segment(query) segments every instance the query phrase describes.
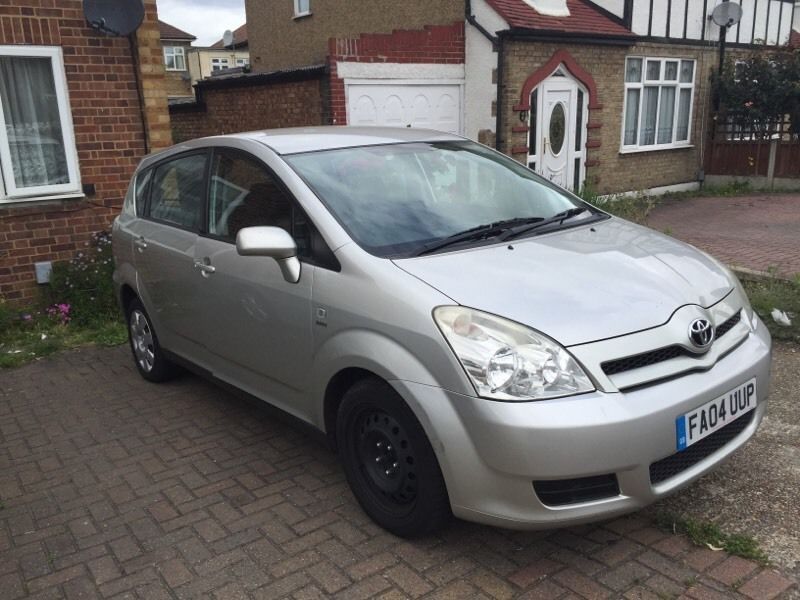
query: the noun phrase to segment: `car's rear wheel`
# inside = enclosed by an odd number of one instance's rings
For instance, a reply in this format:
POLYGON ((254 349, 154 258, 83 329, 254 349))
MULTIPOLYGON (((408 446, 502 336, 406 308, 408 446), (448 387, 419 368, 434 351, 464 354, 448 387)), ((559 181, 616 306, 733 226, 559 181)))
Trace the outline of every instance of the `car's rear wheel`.
POLYGON ((175 375, 175 366, 165 357, 150 319, 144 307, 138 299, 132 299, 128 306, 127 313, 127 320, 130 345, 136 367, 142 377, 151 382, 164 382, 175 375))
POLYGON ((351 489, 364 510, 376 523, 398 536, 413 537, 429 534, 443 527, 448 521, 451 515, 448 495, 435 453, 420 423, 399 395, 386 383, 376 378, 359 381, 345 393, 337 418, 337 440, 342 461, 351 489))

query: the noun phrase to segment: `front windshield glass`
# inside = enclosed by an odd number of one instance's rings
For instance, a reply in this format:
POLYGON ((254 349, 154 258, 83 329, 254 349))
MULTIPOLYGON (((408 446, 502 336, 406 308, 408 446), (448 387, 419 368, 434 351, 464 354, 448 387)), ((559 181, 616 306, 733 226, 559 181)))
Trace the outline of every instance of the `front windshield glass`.
POLYGON ((373 254, 386 257, 410 255, 421 247, 478 226, 513 219, 545 219, 567 210, 587 206, 541 178, 517 162, 477 144, 467 141, 411 143, 361 147, 297 154, 284 158, 310 186, 358 244, 373 254))

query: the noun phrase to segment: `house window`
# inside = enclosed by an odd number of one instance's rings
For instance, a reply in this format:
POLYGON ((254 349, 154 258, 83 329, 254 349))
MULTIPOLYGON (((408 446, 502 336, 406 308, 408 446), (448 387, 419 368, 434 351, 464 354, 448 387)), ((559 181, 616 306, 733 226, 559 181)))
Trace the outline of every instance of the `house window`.
POLYGON ((167 71, 186 71, 185 48, 178 46, 164 46, 164 56, 166 68, 167 71))
POLYGON ((251 63, 250 62, 248 58, 237 58, 236 61, 236 66, 239 67, 243 67, 247 66, 251 63))
POLYGON ((686 146, 690 143, 690 128, 693 104, 695 73, 695 61, 684 59, 641 57, 627 57, 625 71, 625 105, 622 129, 622 151, 652 150, 686 146))
POLYGON ((229 67, 229 58, 211 58, 211 67, 212 71, 218 71, 230 68, 229 67))
POLYGON ((61 50, 56 47, 0 46, 0 127, 4 133, 0 138, 0 203, 55 195, 77 193, 80 189, 78 164, 61 50))
POLYGON ((294 0, 294 16, 299 17, 309 15, 311 14, 310 4, 312 0, 294 0))

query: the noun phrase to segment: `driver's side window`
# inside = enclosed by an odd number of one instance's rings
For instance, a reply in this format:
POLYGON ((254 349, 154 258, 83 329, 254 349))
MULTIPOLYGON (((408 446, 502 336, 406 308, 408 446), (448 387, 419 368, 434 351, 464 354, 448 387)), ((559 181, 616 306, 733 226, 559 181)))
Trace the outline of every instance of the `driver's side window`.
POLYGON ((281 227, 291 234, 293 230, 293 209, 292 202, 271 174, 256 160, 236 152, 216 151, 212 162, 209 203, 209 234, 235 242, 238 231, 244 227, 257 226, 268 226, 281 227))

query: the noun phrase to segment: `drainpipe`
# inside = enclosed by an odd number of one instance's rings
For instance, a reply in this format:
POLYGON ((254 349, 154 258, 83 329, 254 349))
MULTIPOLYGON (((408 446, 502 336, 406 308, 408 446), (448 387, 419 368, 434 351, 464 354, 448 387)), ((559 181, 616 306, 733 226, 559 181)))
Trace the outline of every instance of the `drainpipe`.
POLYGON ((496 115, 497 119, 495 149, 501 148, 499 144, 501 137, 500 131, 501 99, 501 93, 503 50, 503 45, 502 38, 492 34, 484 27, 480 24, 472 12, 472 5, 471 0, 465 0, 465 18, 468 24, 474 27, 487 39, 492 43, 493 48, 497 53, 498 58, 497 69, 497 76, 496 115))
POLYGON ((504 137, 503 132, 503 107, 504 73, 505 37, 502 32, 498 37, 497 52, 497 84, 496 107, 496 134, 495 147, 498 151, 503 152, 504 137))
POLYGON ((474 27, 493 44, 494 49, 497 49, 498 43, 498 37, 493 35, 484 27, 478 22, 472 11, 471 0, 465 0, 465 17, 467 22, 474 27))

